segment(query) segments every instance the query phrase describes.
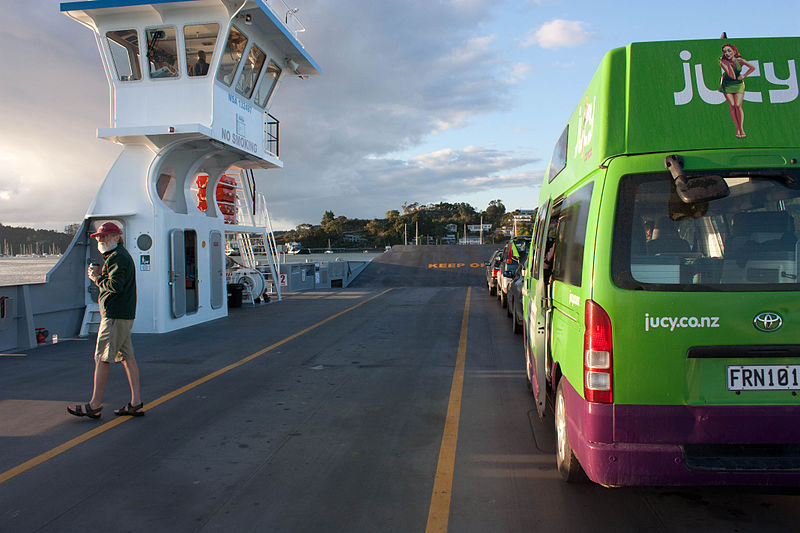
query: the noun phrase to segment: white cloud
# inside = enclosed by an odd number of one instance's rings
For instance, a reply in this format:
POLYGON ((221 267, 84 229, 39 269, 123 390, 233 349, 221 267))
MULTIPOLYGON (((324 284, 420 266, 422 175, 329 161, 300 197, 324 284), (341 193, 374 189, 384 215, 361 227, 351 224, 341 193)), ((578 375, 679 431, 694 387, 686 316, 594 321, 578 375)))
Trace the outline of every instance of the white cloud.
POLYGON ((580 45, 589 39, 592 34, 586 29, 587 23, 580 21, 574 21, 559 19, 555 19, 546 23, 534 31, 530 32, 522 42, 523 47, 531 46, 535 44, 543 48, 552 49, 566 47, 575 47, 580 45))
POLYGON ((476 62, 482 62, 492 54, 491 45, 494 40, 494 36, 479 36, 468 39, 463 46, 443 57, 443 61, 450 63, 455 67, 462 68, 468 68, 476 62))
POLYGON ((517 63, 512 66, 511 71, 505 81, 505 83, 510 84, 514 84, 518 83, 526 78, 533 72, 533 66, 529 63, 517 63))

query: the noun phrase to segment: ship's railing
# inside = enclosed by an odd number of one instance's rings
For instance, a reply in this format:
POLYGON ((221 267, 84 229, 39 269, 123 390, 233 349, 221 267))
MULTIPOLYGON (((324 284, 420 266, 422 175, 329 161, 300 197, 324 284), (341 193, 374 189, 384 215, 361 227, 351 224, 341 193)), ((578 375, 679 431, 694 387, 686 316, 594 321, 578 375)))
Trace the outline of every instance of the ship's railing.
POLYGON ((237 224, 247 226, 266 227, 265 201, 260 198, 264 195, 256 192, 256 187, 255 178, 251 170, 247 169, 240 169, 236 191, 235 203, 237 224))
POLYGON ((280 123, 278 119, 269 113, 265 113, 264 128, 264 151, 278 157, 279 157, 279 127, 280 123))
POLYGON ((298 35, 307 30, 297 16, 298 8, 292 8, 283 0, 265 0, 265 3, 276 16, 285 24, 286 28, 290 31, 301 46, 304 46, 298 35))

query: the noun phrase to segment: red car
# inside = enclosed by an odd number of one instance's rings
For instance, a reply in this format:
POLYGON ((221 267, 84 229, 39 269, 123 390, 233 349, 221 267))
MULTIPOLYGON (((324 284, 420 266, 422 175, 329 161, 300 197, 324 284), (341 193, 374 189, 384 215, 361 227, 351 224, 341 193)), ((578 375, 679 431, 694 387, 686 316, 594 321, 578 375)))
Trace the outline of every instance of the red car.
POLYGON ((486 270, 486 278, 488 289, 490 295, 497 295, 497 281, 501 266, 502 250, 496 250, 485 264, 486 270))

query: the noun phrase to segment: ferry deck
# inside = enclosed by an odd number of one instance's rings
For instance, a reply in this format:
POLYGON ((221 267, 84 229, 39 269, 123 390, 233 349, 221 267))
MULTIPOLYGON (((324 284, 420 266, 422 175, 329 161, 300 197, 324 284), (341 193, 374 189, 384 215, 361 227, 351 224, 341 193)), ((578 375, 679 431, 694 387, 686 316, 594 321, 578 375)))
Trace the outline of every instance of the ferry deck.
POLYGON ((450 531, 454 532, 591 531, 796 531, 797 489, 717 488, 644 488, 611 490, 587 483, 565 484, 555 469, 552 417, 540 422, 523 372, 521 336, 512 334, 509 319, 486 289, 482 264, 493 248, 485 246, 399 248, 374 261, 349 288, 288 293, 282 302, 232 309, 229 317, 167 333, 133 335, 141 372, 146 416, 120 419, 112 411, 130 398, 122 367, 112 367, 100 420, 68 416, 65 406, 86 401, 91 391, 92 337, 0 356, 0 527, 4 531, 289 531, 373 532, 450 531))

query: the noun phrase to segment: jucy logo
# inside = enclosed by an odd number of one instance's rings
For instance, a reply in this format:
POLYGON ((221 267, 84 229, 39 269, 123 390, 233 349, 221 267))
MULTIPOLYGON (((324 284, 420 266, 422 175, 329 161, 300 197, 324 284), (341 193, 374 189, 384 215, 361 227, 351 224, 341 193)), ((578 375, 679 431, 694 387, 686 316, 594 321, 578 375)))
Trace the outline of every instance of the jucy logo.
POLYGON ((681 317, 677 316, 673 317, 667 316, 660 317, 654 316, 650 316, 649 313, 645 313, 644 321, 645 331, 657 328, 668 329, 673 332, 676 328, 715 328, 719 327, 719 317, 711 317, 707 316, 697 317, 693 316, 689 317, 683 316, 681 317))
MULTIPOLYGON (((688 50, 683 50, 680 54, 680 58, 683 62, 684 87, 681 91, 673 93, 675 106, 689 104, 694 99, 694 84, 699 96, 704 103, 716 105, 725 102, 725 96, 718 90, 719 82, 719 66, 715 65, 712 70, 712 90, 706 84, 702 64, 694 64, 695 84, 692 81, 692 66, 690 62, 693 54, 688 50)), ((784 79, 776 75, 774 62, 768 61, 763 63, 763 75, 768 82, 775 85, 776 89, 768 89, 767 94, 769 103, 786 103, 794 101, 800 93, 794 58, 787 61, 788 67, 788 77, 784 79)), ((751 102, 764 102, 764 94, 760 91, 744 91, 744 100, 751 102)), ((747 60, 755 69, 747 78, 762 76, 760 59, 747 60)))
POLYGON ((587 94, 585 102, 578 110, 578 128, 574 153, 574 157, 582 157, 584 161, 591 157, 591 148, 582 154, 583 149, 589 146, 593 136, 595 119, 596 103, 596 96, 593 97, 591 103, 587 94))

